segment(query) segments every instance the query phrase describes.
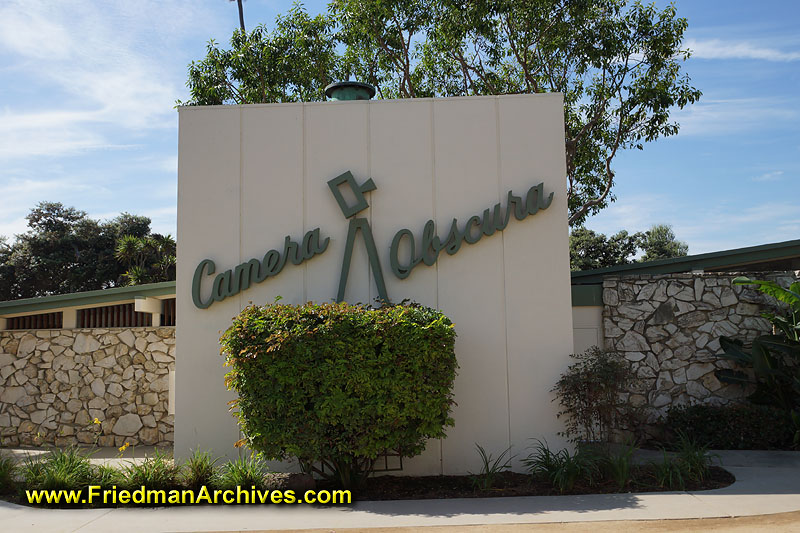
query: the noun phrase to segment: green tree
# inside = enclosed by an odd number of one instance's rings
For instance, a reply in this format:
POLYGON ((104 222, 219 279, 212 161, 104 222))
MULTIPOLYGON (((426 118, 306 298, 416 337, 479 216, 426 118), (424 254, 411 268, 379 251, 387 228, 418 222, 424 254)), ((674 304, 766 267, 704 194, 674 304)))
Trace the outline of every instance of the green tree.
POLYGON ((148 235, 141 237, 129 234, 121 237, 116 243, 115 257, 128 268, 122 276, 127 285, 137 285, 145 283, 164 281, 175 279, 176 249, 176 244, 170 235, 165 236, 158 234, 148 235))
POLYGON ((334 0, 329 4, 348 49, 357 48, 351 59, 365 48, 375 51, 375 76, 369 77, 370 68, 348 66, 379 87, 382 95, 392 97, 420 97, 561 92, 565 98, 566 154, 570 223, 575 226, 611 202, 614 177, 612 162, 621 149, 642 148, 645 142, 677 133, 679 124, 669 120, 670 110, 696 101, 701 95, 679 67, 690 54, 680 46, 688 21, 678 16, 673 5, 662 10, 625 0, 388 0, 380 3, 367 0, 334 0))
POLYGON ((190 64, 187 86, 190 90, 191 99, 178 105, 207 105, 309 101, 324 99, 324 87, 340 76, 341 56, 337 53, 332 20, 327 15, 309 16, 300 4, 295 4, 286 16, 278 16, 274 30, 270 32, 264 25, 259 25, 249 33, 238 29, 232 34, 230 50, 220 49, 212 39, 208 44, 206 58, 190 64))
POLYGON ((569 237, 570 253, 570 264, 571 270, 590 270, 635 262, 634 256, 641 245, 644 235, 640 233, 629 234, 625 229, 610 237, 581 226, 572 230, 569 237))
POLYGON ((564 94, 566 131, 565 144, 570 225, 579 225, 614 199, 612 161, 622 149, 643 149, 644 143, 677 133, 680 126, 669 118, 672 110, 696 102, 701 95, 680 67, 691 53, 680 46, 688 23, 671 5, 663 9, 626 0, 367 0, 331 0, 328 14, 311 17, 297 3, 285 17, 279 17, 272 34, 261 25, 250 33, 234 32, 229 51, 219 49, 212 40, 206 58, 189 66, 190 105, 322 100, 326 83, 351 76, 376 86, 379 97, 396 98, 560 92, 564 94))
POLYGON ((644 253, 641 261, 651 261, 679 257, 683 257, 688 255, 688 246, 685 242, 677 240, 671 226, 664 224, 658 224, 652 226, 644 235, 641 246, 644 253))
POLYGON ((6 300, 100 289, 121 285, 128 280, 125 276, 126 268, 116 257, 117 241, 125 236, 157 241, 159 246, 168 253, 156 257, 149 266, 148 279, 174 279, 174 242, 171 238, 150 234, 150 218, 124 213, 108 221, 103 222, 89 218, 85 212, 54 202, 40 202, 27 216, 29 230, 18 236, 12 245, 4 238, 0 238, 0 300, 6 300))

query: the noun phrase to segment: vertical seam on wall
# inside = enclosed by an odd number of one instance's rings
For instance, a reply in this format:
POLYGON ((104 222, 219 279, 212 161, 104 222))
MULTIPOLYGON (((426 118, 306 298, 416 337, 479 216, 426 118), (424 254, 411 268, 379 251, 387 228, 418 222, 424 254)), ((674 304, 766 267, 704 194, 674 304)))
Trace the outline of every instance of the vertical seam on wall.
MULTIPOLYGON (((366 136, 367 134, 366 144, 367 148, 366 153, 367 174, 366 179, 372 178, 371 165, 371 102, 368 101, 366 105, 366 136)), ((368 285, 367 288, 368 304, 371 305, 373 301, 372 291, 372 287, 374 276, 368 253, 366 259, 368 272, 367 281, 368 285)), ((373 223, 372 190, 367 195, 369 222, 370 228, 374 236, 373 223)))
MULTIPOLYGON (((302 136, 301 143, 302 189, 301 187, 302 203, 302 220, 304 236, 307 229, 307 166, 306 155, 307 151, 306 116, 306 104, 302 102, 301 107, 301 124, 300 124, 302 136)), ((307 281, 308 273, 308 262, 304 261, 302 283, 303 287, 302 291, 303 297, 302 305, 308 301, 307 281)))
MULTIPOLYGON (((239 188, 238 192, 239 196, 239 213, 238 222, 239 226, 238 230, 239 238, 239 263, 242 263, 243 247, 243 204, 244 200, 243 189, 244 159, 243 138, 243 106, 238 106, 239 116, 239 188)), ((238 296, 238 300, 239 310, 242 310, 243 295, 241 291, 238 296)), ((241 427, 237 423, 237 428, 239 439, 243 438, 241 427)), ((243 446, 237 449, 240 458, 242 455, 243 446)))
MULTIPOLYGON (((435 117, 434 100, 430 99, 430 120, 431 148, 432 196, 432 218, 435 222, 436 216, 436 204, 437 198, 436 194, 437 190, 436 185, 436 150, 435 117)), ((435 275, 436 290, 434 291, 435 297, 435 308, 439 310, 439 261, 434 264, 436 277, 435 275)), ((440 475, 444 475, 443 462, 443 439, 439 438, 439 463, 440 475)), ((412 249, 412 254, 415 252, 412 249)))
MULTIPOLYGON (((512 444, 510 382, 509 348, 508 344, 507 299, 506 270, 505 257, 505 232, 501 232, 503 299, 503 321, 505 333, 504 338, 504 346, 506 370, 507 418, 508 416, 508 442, 509 448, 512 444)), ((502 202, 502 162, 501 158, 500 125, 500 101, 499 97, 495 97, 495 126, 497 174, 498 196, 498 202, 502 202)))

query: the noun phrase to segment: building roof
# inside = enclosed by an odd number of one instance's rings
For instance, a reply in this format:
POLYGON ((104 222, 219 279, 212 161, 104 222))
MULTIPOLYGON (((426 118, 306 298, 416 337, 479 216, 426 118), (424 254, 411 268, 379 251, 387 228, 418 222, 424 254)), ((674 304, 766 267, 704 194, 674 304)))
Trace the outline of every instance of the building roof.
POLYGON ((573 285, 593 284, 601 283, 604 278, 610 275, 665 274, 699 271, 708 272, 730 271, 789 270, 800 269, 800 240, 787 241, 762 245, 661 260, 621 265, 592 270, 576 271, 571 272, 573 285))
POLYGON ((176 291, 175 286, 175 280, 157 283, 119 287, 75 293, 55 295, 0 302, 0 317, 25 313, 40 312, 59 308, 93 306, 99 304, 112 304, 117 302, 134 300, 141 298, 153 298, 161 296, 174 295, 176 291))

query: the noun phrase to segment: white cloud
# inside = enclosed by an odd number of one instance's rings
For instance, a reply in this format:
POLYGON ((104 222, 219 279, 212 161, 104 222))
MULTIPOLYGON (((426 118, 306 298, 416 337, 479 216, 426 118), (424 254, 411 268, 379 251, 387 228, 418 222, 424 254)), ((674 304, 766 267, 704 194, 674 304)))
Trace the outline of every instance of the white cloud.
POLYGON ((47 180, 21 179, 4 180, 0 186, 0 196, 3 200, 3 208, 0 212, 0 235, 8 237, 13 239, 14 235, 26 232, 28 228, 25 217, 36 204, 45 199, 55 199, 70 195, 78 196, 82 194, 97 193, 97 187, 75 180, 63 178, 47 180))
POLYGON ((744 208, 732 208, 724 201, 712 208, 694 209, 681 203, 670 195, 662 194, 625 195, 625 200, 614 203, 587 221, 587 228, 609 235, 624 229, 630 233, 647 230, 654 224, 663 223, 672 225, 677 238, 688 243, 691 255, 796 239, 800 233, 800 205, 795 202, 766 202, 744 208))
POLYGON ((681 110, 676 110, 673 114, 673 118, 681 124, 680 132, 681 136, 694 135, 725 135, 766 128, 774 128, 777 123, 790 123, 796 120, 799 114, 795 103, 775 98, 751 98, 717 99, 702 99, 698 102, 681 110))
POLYGON ((692 58, 709 59, 748 59, 779 62, 800 61, 800 51, 782 51, 774 48, 758 45, 749 41, 741 41, 714 39, 699 40, 695 39, 689 39, 684 42, 685 47, 692 49, 692 58))
POLYGON ((774 181, 779 180, 784 173, 783 171, 770 171, 772 172, 767 172, 753 178, 753 181, 761 182, 764 181, 774 181))
MULTIPOLYGON (((163 2, 152 0, 103 4, 102 9, 93 3, 75 0, 40 2, 6 0, 0 8, 0 51, 4 56, 4 70, 13 72, 14 88, 30 85, 32 94, 48 94, 47 99, 24 104, 24 110, 6 109, 0 125, 0 158, 7 159, 46 155, 61 155, 122 144, 116 139, 126 133, 135 135, 150 130, 176 127, 177 119, 173 106, 182 89, 186 65, 179 54, 170 53, 179 48, 180 41, 197 32, 207 32, 213 21, 201 4, 190 0, 163 2)), ((10 75, 0 82, 0 91, 6 83, 11 88, 10 75)))

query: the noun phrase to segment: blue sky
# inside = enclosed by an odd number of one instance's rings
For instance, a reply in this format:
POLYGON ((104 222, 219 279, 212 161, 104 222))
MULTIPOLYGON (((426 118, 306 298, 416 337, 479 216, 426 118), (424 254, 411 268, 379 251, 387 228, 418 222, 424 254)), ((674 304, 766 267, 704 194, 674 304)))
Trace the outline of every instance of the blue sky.
MULTIPOLYGON (((124 211, 151 216, 154 230, 175 235, 177 162, 177 115, 173 102, 186 98, 186 64, 203 56, 209 37, 226 44, 238 21, 236 4, 221 0, 146 0, 107 2, 80 0, 1 0, 0 13, 0 235, 11 236, 26 230, 24 217, 38 201, 59 201, 86 211, 95 218, 108 219, 124 211)), ((800 238, 800 2, 789 0, 684 0, 675 2, 680 15, 690 19, 685 44, 695 52, 684 68, 704 94, 699 103, 674 115, 682 124, 680 135, 649 144, 644 151, 623 152, 615 162, 617 202, 587 222, 588 227, 606 233, 644 230, 656 223, 672 224, 678 237, 688 242, 691 254, 800 238)), ((273 0, 246 0, 245 19, 248 28, 262 22, 270 25, 292 2, 273 0)), ((325 2, 305 2, 311 13, 324 9, 325 2)))

